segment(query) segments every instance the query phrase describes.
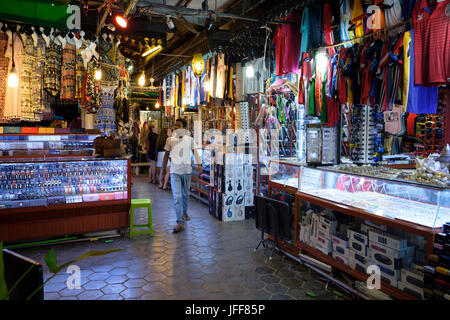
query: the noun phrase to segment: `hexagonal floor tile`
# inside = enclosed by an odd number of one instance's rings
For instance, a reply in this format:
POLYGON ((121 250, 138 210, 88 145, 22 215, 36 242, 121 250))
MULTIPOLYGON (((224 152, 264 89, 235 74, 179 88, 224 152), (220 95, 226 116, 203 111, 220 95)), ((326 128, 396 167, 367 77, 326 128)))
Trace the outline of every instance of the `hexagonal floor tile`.
POLYGON ((109 273, 105 272, 100 272, 102 273, 94 273, 88 276, 88 280, 97 281, 105 280, 111 276, 109 273))
POLYGON ((101 291, 106 295, 111 295, 118 294, 126 289, 126 288, 124 285, 120 284, 110 284, 101 289, 101 291))
POLYGON ((147 283, 148 282, 143 279, 131 279, 127 281, 123 284, 128 288, 140 288, 146 285, 147 283))
POLYGON ((278 283, 271 283, 266 285, 265 289, 269 292, 273 294, 284 294, 288 291, 288 287, 278 283))
POLYGON ((110 284, 114 284, 123 283, 128 280, 128 277, 124 275, 114 275, 116 276, 111 276, 105 280, 106 282, 110 284))
POLYGON ((127 273, 129 272, 128 268, 121 267, 118 267, 114 268, 112 270, 108 271, 109 274, 118 276, 123 275, 129 274, 127 273))
POLYGON ((110 294, 101 296, 96 300, 123 300, 124 298, 119 294, 110 294))
POLYGON ((88 291, 84 291, 84 292, 77 296, 79 300, 95 300, 104 295, 102 291, 98 290, 86 290, 88 291))
POLYGON ((271 296, 271 300, 293 300, 293 298, 287 295, 277 294, 271 296))
POLYGON ((60 296, 58 293, 54 292, 47 292, 49 293, 44 292, 44 300, 57 300, 61 297, 60 296))
POLYGON ((108 284, 104 281, 90 281, 83 285, 83 288, 86 290, 97 290, 101 289, 107 285, 108 284))
POLYGON ((49 281, 44 287, 44 293, 47 293, 58 292, 67 287, 66 283, 62 282, 54 283, 50 283, 49 281))
POLYGON ((266 274, 266 275, 261 276, 260 280, 268 284, 273 283, 278 283, 282 280, 280 278, 270 274, 266 274))
POLYGON ((126 299, 138 299, 145 294, 147 292, 140 288, 130 288, 121 292, 120 295, 124 297, 126 299))

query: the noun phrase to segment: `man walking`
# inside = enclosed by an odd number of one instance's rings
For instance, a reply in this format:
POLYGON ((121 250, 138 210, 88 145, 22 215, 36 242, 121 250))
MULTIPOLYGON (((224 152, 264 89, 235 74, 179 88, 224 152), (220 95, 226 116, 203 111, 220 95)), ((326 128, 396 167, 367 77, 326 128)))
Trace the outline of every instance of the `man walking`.
POLYGON ((185 221, 190 219, 187 213, 189 197, 190 185, 192 169, 191 164, 191 151, 193 152, 196 164, 198 165, 198 170, 201 175, 202 171, 202 168, 199 156, 194 148, 194 143, 193 139, 190 135, 188 130, 186 130, 187 123, 185 119, 180 118, 176 120, 172 137, 169 137, 164 148, 165 152, 163 163, 163 169, 165 172, 170 154, 171 160, 170 177, 174 203, 174 207, 177 218, 177 226, 174 227, 173 232, 179 232, 184 230, 184 225, 185 221))

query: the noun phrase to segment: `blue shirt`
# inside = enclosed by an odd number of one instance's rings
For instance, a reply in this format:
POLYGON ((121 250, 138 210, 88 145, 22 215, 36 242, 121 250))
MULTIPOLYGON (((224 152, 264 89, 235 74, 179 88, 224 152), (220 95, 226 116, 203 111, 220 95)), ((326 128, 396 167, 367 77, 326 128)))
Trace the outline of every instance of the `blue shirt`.
POLYGON ((414 31, 415 30, 411 29, 411 43, 409 53, 410 59, 409 84, 409 88, 407 106, 407 112, 418 114, 422 113, 427 114, 433 114, 437 112, 438 90, 438 86, 430 87, 425 87, 420 85, 416 85, 414 81, 414 31))

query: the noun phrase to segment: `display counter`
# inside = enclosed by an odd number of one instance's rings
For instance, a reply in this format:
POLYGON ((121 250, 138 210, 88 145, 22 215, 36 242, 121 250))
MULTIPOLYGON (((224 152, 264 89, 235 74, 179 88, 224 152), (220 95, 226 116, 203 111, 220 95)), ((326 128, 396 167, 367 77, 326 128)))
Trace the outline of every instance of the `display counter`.
POLYGON ((74 156, 92 156, 94 152, 93 140, 100 135, 96 134, 0 134, 0 158, 3 159, 7 158, 28 157, 51 157, 74 156))
POLYGON ((270 160, 270 168, 269 183, 269 187, 268 194, 271 195, 271 189, 277 189, 291 194, 295 194, 298 189, 299 178, 299 174, 301 166, 306 165, 299 162, 294 158, 284 158, 286 159, 274 160, 270 160))
POLYGON ((0 241, 15 241, 67 235, 79 233, 115 229, 122 229, 128 226, 128 214, 131 201, 131 174, 130 159, 121 158, 69 157, 61 158, 13 158, 3 159, 0 168, 0 241))
POLYGON ((364 282, 368 277, 365 269, 370 265, 378 265, 381 271, 381 290, 398 299, 412 299, 423 296, 423 288, 416 288, 418 293, 415 297, 400 290, 404 283, 401 274, 410 272, 427 264, 429 256, 434 253, 433 249, 435 234, 441 232, 444 224, 450 221, 450 193, 448 189, 396 178, 387 172, 374 172, 370 175, 354 174, 340 171, 330 167, 301 167, 299 175, 299 187, 295 197, 297 210, 295 218, 295 246, 317 259, 351 275, 364 282))

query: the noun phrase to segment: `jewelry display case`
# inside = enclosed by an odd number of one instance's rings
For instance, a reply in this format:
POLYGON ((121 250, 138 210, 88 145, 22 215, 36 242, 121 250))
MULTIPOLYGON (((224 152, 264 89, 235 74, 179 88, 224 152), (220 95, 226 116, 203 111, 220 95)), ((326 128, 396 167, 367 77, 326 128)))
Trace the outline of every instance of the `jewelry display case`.
POLYGON ((31 158, 3 159, 0 165, 0 240, 7 241, 12 241, 78 233, 82 232, 118 229, 128 226, 128 211, 130 203, 131 187, 130 160, 122 158, 99 158, 91 157, 79 158, 62 157, 64 158, 31 158))
MULTIPOLYGON (((299 174, 301 166, 307 164, 302 164, 295 158, 286 158, 278 160, 270 160, 269 179, 269 189, 276 188, 287 192, 293 194, 294 194, 298 191, 299 174)), ((269 195, 271 194, 269 190, 269 195)))
POLYGON ((377 217, 383 220, 388 219, 410 225, 411 227, 424 228, 432 231, 440 229, 446 222, 450 221, 450 193, 448 189, 430 185, 421 184, 413 181, 391 178, 378 178, 371 176, 350 174, 327 168, 318 168, 302 167, 299 182, 299 193, 325 200, 339 205, 343 205, 360 210, 373 217, 377 217))
POLYGON ((26 134, 0 134, 0 158, 29 157, 51 157, 74 156, 92 156, 94 153, 94 147, 93 142, 96 137, 98 137, 98 134, 26 134))

